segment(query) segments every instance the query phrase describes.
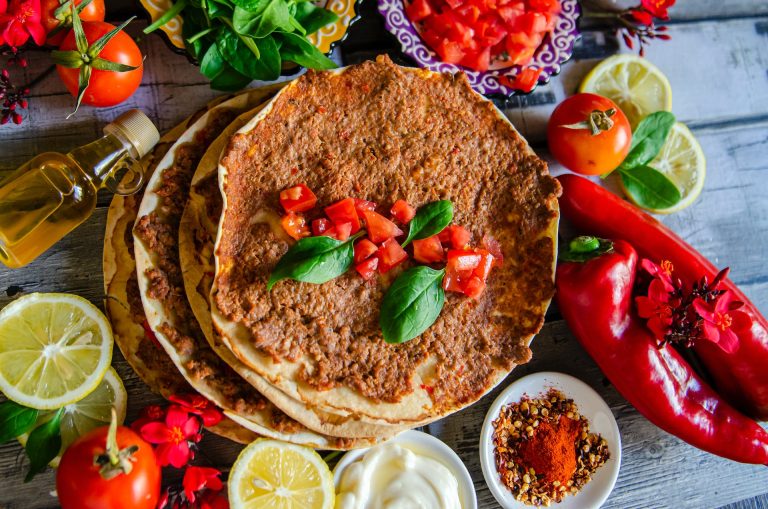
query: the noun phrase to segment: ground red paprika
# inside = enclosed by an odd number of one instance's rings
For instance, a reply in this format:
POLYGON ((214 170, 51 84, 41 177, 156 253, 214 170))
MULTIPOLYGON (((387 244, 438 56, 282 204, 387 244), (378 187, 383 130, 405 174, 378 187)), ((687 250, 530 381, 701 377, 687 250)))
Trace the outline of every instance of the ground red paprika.
POLYGON ((549 484, 557 481, 564 486, 572 478, 576 470, 577 464, 576 446, 581 432, 581 423, 562 415, 557 422, 541 421, 531 438, 521 443, 519 451, 519 460, 523 467, 533 468, 538 478, 549 484))

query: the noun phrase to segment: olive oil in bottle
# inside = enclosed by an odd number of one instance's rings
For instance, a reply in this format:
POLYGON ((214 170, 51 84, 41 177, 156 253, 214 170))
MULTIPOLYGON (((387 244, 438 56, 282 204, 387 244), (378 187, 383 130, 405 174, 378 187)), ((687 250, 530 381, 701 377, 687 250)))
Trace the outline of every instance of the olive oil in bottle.
POLYGON ((89 144, 74 149, 66 154, 50 152, 36 156, 0 182, 0 262, 11 268, 17 268, 26 265, 87 219, 95 208, 98 189, 104 187, 123 196, 137 192, 143 184, 144 176, 139 159, 152 149, 159 139, 159 134, 151 120, 138 110, 130 110, 105 127, 103 137, 89 144))

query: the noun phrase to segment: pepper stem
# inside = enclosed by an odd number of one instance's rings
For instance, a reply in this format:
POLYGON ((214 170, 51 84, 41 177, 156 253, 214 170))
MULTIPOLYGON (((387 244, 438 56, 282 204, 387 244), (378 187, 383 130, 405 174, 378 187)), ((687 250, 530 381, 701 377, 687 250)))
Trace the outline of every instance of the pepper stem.
POLYGON ((599 110, 593 110, 589 115, 585 121, 572 124, 563 125, 560 127, 577 130, 584 129, 589 129, 592 135, 595 136, 609 130, 613 127, 614 121, 610 118, 616 114, 616 108, 611 108, 605 111, 599 110))
POLYGON ((558 260, 561 262, 585 262, 598 257, 604 254, 613 252, 613 243, 608 240, 602 239, 592 236, 578 236, 571 240, 565 249, 561 250, 558 254, 558 260))
POLYGON ((94 465, 100 466, 99 473, 106 481, 122 474, 130 474, 133 468, 133 463, 136 459, 132 456, 140 449, 137 445, 133 445, 121 450, 118 445, 117 440, 118 419, 114 406, 111 411, 111 420, 106 441, 106 449, 103 454, 99 454, 94 457, 94 465))

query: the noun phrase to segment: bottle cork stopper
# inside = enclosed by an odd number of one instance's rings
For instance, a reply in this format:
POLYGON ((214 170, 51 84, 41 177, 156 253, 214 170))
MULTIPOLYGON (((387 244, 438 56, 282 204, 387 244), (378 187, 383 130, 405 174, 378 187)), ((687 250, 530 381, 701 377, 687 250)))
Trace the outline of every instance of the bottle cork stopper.
POLYGON ((160 134, 151 120, 142 112, 136 109, 131 109, 122 114, 104 128, 105 134, 113 134, 118 136, 129 142, 133 149, 131 156, 138 159, 144 156, 156 145, 160 138, 160 134))

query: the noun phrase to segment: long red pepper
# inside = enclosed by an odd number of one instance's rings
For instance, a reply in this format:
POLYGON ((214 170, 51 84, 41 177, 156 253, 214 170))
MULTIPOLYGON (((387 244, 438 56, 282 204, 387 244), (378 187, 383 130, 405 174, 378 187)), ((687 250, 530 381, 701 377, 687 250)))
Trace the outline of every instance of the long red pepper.
MULTIPOLYGON (((675 274, 688 286, 705 275, 711 282, 719 271, 712 263, 668 228, 643 211, 587 179, 573 175, 558 176, 563 188, 560 206, 563 216, 580 231, 586 234, 615 239, 622 239, 631 243, 643 257, 658 263, 662 260, 670 260, 674 266, 675 274)), ((739 334, 739 347, 734 353, 728 353, 709 341, 698 341, 693 348, 711 376, 717 389, 729 402, 749 415, 761 420, 768 420, 768 321, 730 279, 725 279, 719 287, 733 292, 735 299, 745 304, 740 310, 749 314, 753 324, 750 331, 739 334)))
POLYGON ((701 449, 726 458, 747 463, 768 464, 768 433, 754 421, 740 413, 727 403, 697 375, 676 350, 670 346, 658 348, 654 337, 634 310, 632 293, 637 265, 637 253, 627 242, 614 241, 613 251, 585 262, 565 262, 558 265, 556 282, 558 305, 563 316, 577 339, 620 393, 642 414, 660 428, 701 449))

